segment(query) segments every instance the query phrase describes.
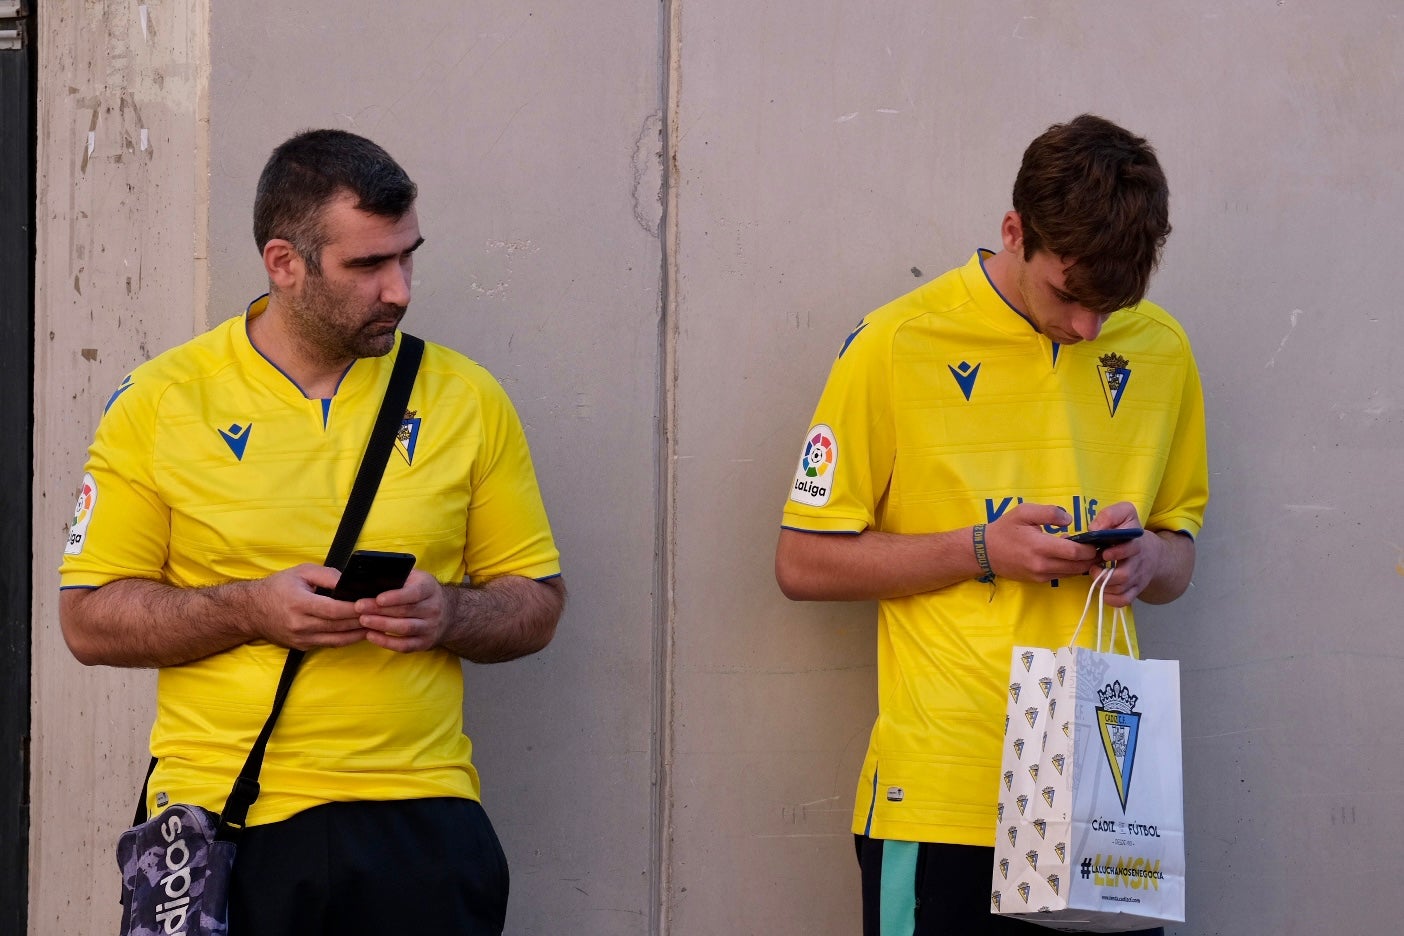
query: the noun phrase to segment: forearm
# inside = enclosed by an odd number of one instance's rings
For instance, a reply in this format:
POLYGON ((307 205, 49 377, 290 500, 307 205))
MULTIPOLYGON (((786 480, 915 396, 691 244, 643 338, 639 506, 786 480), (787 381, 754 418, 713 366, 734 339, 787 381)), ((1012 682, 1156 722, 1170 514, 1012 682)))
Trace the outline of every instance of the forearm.
POLYGON ((448 620, 438 645, 464 658, 479 663, 504 662, 534 653, 545 647, 552 638, 564 605, 565 587, 560 577, 539 581, 518 576, 503 576, 480 587, 462 586, 446 586, 448 620))
POLYGON ((1192 538, 1184 534, 1163 530, 1152 532, 1162 542, 1156 569, 1150 581, 1137 597, 1148 604, 1165 604, 1179 598, 1189 586, 1193 573, 1195 561, 1195 544, 1192 538))
POLYGON ((204 588, 180 588, 144 579, 121 579, 95 589, 67 589, 60 594, 60 622, 65 639, 73 655, 83 664, 155 669, 194 661, 245 643, 252 637, 247 627, 257 612, 255 590, 246 581, 204 588))
MULTIPOLYGON (((821 534, 782 529, 776 557, 776 578, 787 597, 803 600, 850 600, 896 598, 937 590, 965 580, 980 578, 983 571, 976 556, 972 526, 929 534, 895 534, 868 530, 856 535, 821 534)), ((1028 582, 1044 582, 1088 572, 1098 553, 1093 547, 1048 534, 1049 527, 1064 527, 1074 519, 1062 507, 1024 502, 984 526, 988 568, 999 577, 1028 582)))
POLYGON ((857 534, 815 533, 782 529, 777 548, 774 573, 784 595, 795 600, 865 600, 895 598, 937 590, 982 575, 974 553, 970 527, 945 532, 913 535, 867 530, 857 534))

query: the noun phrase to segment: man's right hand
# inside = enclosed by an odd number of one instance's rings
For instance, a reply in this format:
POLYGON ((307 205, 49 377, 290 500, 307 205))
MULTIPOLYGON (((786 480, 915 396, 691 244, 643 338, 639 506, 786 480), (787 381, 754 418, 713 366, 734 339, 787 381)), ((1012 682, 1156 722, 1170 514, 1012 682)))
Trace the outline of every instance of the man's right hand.
POLYGON ((287 648, 307 649, 345 646, 364 639, 365 631, 360 624, 354 602, 340 601, 316 592, 319 588, 330 592, 337 584, 341 575, 337 570, 316 564, 303 564, 273 574, 263 579, 241 584, 251 590, 250 600, 256 604, 257 611, 248 617, 249 639, 261 639, 287 648))
POLYGON ((1085 574, 1096 565, 1097 551, 1093 546, 1073 542, 1062 536, 1050 535, 1043 526, 1064 527, 1072 524, 1074 518, 1063 508, 1053 505, 1023 503, 1007 511, 997 520, 986 526, 986 543, 990 565, 997 576, 1023 581, 1043 582, 1085 574))
POLYGON ((68 588, 60 593, 59 613, 64 637, 75 657, 84 664, 150 668, 178 665, 207 657, 254 640, 265 640, 280 646, 303 649, 349 645, 365 638, 354 604, 315 593, 318 587, 333 589, 340 576, 335 569, 306 563, 260 579, 200 588, 183 588, 145 579, 120 579, 96 588, 68 588))

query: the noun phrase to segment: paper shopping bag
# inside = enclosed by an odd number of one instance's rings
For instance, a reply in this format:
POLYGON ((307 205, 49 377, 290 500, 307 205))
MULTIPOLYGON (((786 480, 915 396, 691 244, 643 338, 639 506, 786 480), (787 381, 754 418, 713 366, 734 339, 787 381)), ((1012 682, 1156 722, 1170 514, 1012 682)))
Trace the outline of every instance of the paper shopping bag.
POLYGON ((1001 772, 991 910, 1057 929, 1096 932, 1120 932, 1184 921, 1183 793, 1178 662, 1147 660, 1075 647, 1056 650, 1015 646, 1012 661, 1001 772))

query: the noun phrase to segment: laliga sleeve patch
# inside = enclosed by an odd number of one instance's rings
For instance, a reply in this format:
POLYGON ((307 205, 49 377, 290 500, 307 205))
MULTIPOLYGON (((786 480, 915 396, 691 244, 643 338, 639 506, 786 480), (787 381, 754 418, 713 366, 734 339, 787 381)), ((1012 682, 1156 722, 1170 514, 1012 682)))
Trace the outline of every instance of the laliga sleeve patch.
POLYGON ((68 555, 77 555, 82 553, 88 527, 96 505, 98 491, 95 481, 90 473, 85 473, 78 496, 73 520, 71 524, 64 552, 68 555))
POLYGON ((799 463, 790 497, 792 501, 811 506, 825 506, 829 502, 838 465, 839 450, 836 437, 831 427, 820 423, 809 430, 799 463))

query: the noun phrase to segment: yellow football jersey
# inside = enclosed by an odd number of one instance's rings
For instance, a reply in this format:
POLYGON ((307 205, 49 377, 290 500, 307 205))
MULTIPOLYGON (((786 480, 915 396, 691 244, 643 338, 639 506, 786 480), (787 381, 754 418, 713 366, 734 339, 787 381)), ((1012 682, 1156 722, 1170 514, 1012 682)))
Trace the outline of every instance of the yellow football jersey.
MULTIPOLYGON (((98 587, 117 579, 145 578, 184 588, 255 579, 301 563, 325 561, 398 352, 354 361, 331 400, 310 400, 249 342, 245 318, 239 316, 137 368, 112 395, 92 445, 61 571, 61 587, 98 587)), ((429 343, 387 468, 357 547, 415 553, 418 567, 444 582, 480 583, 505 574, 543 579, 560 573, 558 559, 520 422, 504 391, 485 369, 449 349, 429 343)), ((462 724, 461 660, 444 650, 400 655, 363 643, 308 653, 269 745, 250 825, 272 822, 327 801, 451 796, 479 798, 479 782, 462 724)), ((160 670, 151 749, 160 762, 150 781, 151 806, 179 800, 219 811, 271 705, 286 649, 256 641, 199 661, 160 670)), ((250 319, 264 310, 266 298, 249 307, 250 319)))
MULTIPOLYGON (((1075 520, 1049 533, 1085 530, 1101 506, 1130 500, 1147 528, 1198 535, 1209 493, 1201 387, 1188 340, 1177 322, 1150 301, 1116 312, 1095 341, 1060 347, 1041 335, 991 286, 978 252, 969 263, 869 314, 849 336, 832 368, 805 442, 782 522, 788 529, 848 535, 870 528, 900 534, 931 533, 994 521, 1020 502, 1061 505, 1075 520)), ((878 602, 878 714, 857 794, 853 830, 876 838, 992 845, 1005 692, 1012 645, 1059 646, 1070 642, 1091 578, 1043 584, 998 580, 995 589, 974 579, 926 594, 878 602)))

